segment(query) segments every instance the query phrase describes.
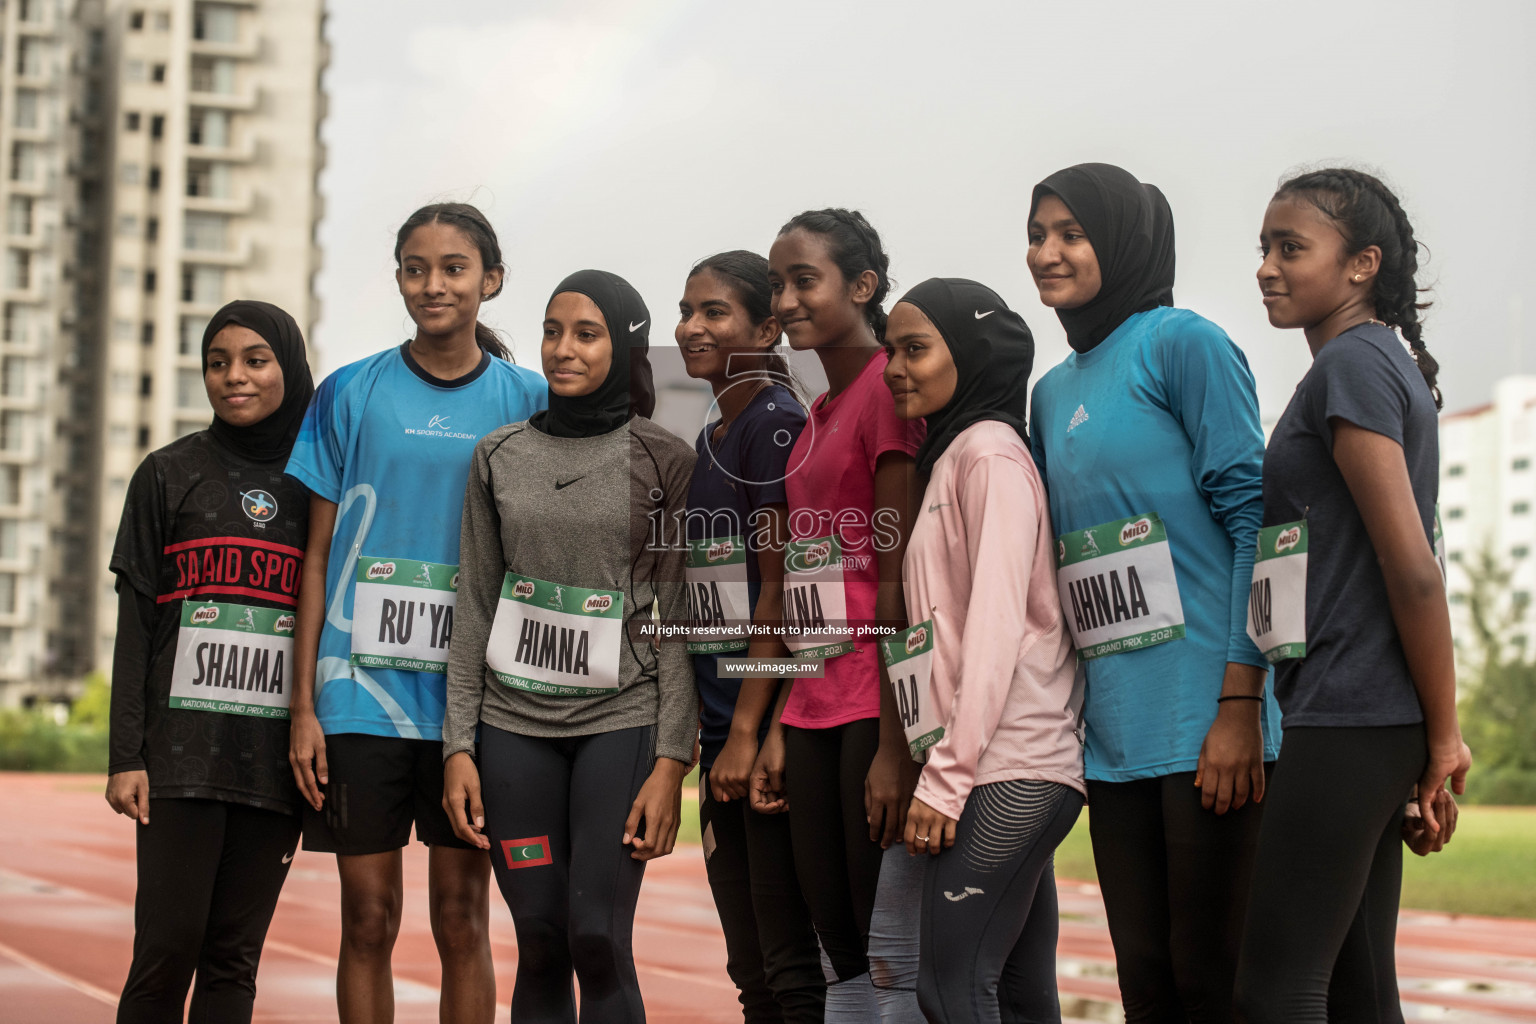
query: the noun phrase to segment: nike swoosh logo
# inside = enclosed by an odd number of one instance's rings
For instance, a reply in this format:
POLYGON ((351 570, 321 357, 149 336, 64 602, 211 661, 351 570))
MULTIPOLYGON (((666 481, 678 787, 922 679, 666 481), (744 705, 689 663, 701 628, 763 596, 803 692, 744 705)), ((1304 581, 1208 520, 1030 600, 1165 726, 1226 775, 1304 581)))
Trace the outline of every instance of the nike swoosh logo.
POLYGON ((291 852, 283 856, 281 863, 285 864, 289 864, 293 859, 295 853, 291 852))
POLYGON ((647 321, 642 321, 638 323, 631 323, 628 330, 632 333, 636 331, 641 327, 644 326, 647 321))
POLYGON ((993 314, 997 310, 992 310, 984 313, 979 311, 974 312, 975 319, 980 320, 993 314))
POLYGON ((950 506, 951 503, 937 503, 930 505, 928 511, 931 513, 935 513, 941 508, 950 506))
POLYGON ((584 475, 564 482, 558 481, 555 484, 555 489, 559 490, 580 480, 585 478, 584 475))

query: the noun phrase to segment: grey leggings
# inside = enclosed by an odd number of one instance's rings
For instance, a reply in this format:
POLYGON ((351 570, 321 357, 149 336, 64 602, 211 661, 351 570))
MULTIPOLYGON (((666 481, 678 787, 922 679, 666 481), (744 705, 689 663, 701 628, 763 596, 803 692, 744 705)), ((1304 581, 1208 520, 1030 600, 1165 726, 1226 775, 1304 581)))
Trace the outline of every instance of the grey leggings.
POLYGON ((1055 849, 1069 833, 1084 803, 1081 793, 1063 784, 1034 780, 1013 780, 979 785, 971 792, 957 826, 955 846, 929 859, 924 882, 918 998, 925 1016, 935 1024, 982 1022, 1060 1023, 1056 984, 1055 955, 1058 921, 1052 860, 1055 849))

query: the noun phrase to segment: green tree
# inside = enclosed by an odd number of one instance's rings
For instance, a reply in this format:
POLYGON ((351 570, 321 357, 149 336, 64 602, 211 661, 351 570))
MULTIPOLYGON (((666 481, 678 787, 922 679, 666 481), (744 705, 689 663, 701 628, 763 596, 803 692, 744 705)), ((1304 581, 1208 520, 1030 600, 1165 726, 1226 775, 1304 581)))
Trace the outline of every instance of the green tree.
POLYGON ((1468 782, 1468 800, 1475 803, 1522 804, 1536 803, 1536 666, 1528 661, 1525 636, 1521 630, 1527 609, 1524 602, 1506 599, 1513 572, 1497 562, 1490 550, 1484 549, 1466 572, 1471 586, 1462 596, 1468 608, 1472 634, 1458 642, 1467 674, 1458 708, 1464 735, 1474 755, 1474 767, 1468 782))

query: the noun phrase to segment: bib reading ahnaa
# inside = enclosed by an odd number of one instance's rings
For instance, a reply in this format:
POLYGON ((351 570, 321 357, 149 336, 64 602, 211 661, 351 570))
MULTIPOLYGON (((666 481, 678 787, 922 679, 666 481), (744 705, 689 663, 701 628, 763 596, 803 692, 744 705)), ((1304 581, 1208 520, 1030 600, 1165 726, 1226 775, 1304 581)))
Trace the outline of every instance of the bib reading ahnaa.
POLYGON ((1061 535, 1058 539, 1058 584, 1063 611, 1081 658, 1089 659, 1143 649, 1185 637, 1184 615, 1165 527, 1156 513, 1145 513, 1061 535))

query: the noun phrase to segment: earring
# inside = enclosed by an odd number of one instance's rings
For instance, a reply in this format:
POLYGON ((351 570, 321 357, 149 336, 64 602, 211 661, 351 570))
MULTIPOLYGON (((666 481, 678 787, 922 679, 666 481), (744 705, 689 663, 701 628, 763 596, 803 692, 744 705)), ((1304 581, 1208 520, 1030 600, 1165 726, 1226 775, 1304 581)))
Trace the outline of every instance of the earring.
POLYGON ((1357 274, 1353 278, 1354 282, 1359 282, 1361 279, 1361 275, 1357 274))

